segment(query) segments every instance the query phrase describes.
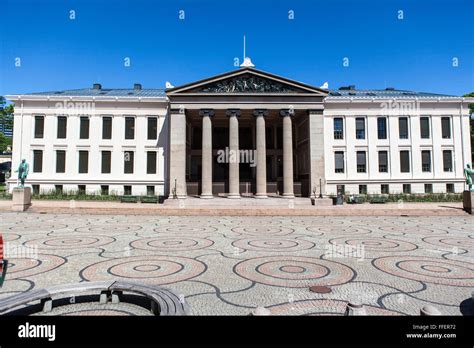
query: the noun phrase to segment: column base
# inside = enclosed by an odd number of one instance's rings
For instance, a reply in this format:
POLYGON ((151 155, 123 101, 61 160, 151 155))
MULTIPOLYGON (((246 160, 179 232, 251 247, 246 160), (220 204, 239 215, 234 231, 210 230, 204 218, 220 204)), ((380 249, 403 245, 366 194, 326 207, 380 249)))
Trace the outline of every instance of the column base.
POLYGON ((254 195, 254 198, 259 199, 266 199, 268 198, 267 194, 262 193, 258 193, 254 195))
POLYGON ((202 199, 212 199, 213 197, 213 195, 211 194, 201 194, 200 197, 202 199))
POLYGON ((289 199, 294 199, 295 197, 293 193, 283 193, 284 194, 280 197, 284 198, 289 199))
POLYGON ((229 194, 227 197, 227 198, 232 199, 239 199, 242 197, 238 194, 229 194))

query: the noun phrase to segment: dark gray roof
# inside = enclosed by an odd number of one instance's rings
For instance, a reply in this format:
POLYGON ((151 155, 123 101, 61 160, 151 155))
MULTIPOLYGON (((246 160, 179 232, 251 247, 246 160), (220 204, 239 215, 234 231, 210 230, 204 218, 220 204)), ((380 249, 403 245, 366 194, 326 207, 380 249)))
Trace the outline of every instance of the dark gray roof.
POLYGON ((440 94, 421 92, 402 90, 388 88, 381 90, 373 90, 375 89, 367 90, 347 89, 329 90, 329 96, 340 97, 364 97, 371 98, 375 97, 412 98, 414 97, 435 98, 457 97, 455 96, 440 94))
POLYGON ((89 97, 94 96, 101 97, 99 96, 120 97, 166 97, 165 89, 143 89, 137 90, 133 89, 109 89, 105 88, 99 89, 87 88, 82 89, 78 89, 59 91, 42 92, 25 94, 27 95, 38 96, 70 96, 74 97, 79 96, 89 97))

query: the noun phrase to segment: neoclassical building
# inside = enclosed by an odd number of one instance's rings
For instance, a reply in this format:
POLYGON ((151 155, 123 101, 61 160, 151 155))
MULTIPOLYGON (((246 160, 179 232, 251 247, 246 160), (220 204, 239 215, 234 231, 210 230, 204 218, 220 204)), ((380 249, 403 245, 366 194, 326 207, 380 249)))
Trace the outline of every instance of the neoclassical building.
MULTIPOLYGON (((90 88, 6 96, 15 103, 12 167, 16 168, 23 157, 30 163, 29 183, 35 192, 54 190, 77 190, 100 194, 164 195, 173 198, 184 198, 188 196, 237 198, 244 196, 263 198, 270 196, 286 197, 334 194, 338 191, 354 194, 421 193, 461 192, 464 188, 463 167, 471 161, 470 129, 468 103, 474 103, 473 99, 389 88, 382 90, 357 90, 353 85, 335 90, 313 86, 258 70, 250 65, 236 70, 177 87, 165 89, 144 89, 137 83, 132 89, 107 89, 96 83, 90 88)), ((13 175, 10 184, 17 182, 13 175)))

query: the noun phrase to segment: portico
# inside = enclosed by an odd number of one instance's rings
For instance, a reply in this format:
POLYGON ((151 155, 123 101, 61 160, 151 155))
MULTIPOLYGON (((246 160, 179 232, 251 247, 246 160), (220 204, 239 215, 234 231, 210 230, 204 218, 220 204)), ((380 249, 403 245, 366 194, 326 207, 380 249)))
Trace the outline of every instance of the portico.
POLYGON ((237 199, 244 195, 262 199, 272 196, 291 198, 298 196, 309 196, 320 179, 324 179, 323 99, 327 94, 326 90, 320 89, 247 67, 238 70, 168 90, 167 95, 170 101, 169 124, 170 137, 169 160, 169 187, 170 197, 183 198, 190 196, 209 198, 220 196, 237 199))

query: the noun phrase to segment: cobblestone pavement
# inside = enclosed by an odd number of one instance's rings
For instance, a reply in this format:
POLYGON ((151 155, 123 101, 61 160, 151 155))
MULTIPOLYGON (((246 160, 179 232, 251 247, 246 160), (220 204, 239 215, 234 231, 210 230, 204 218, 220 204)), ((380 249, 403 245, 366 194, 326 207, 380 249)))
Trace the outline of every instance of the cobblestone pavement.
MULTIPOLYGON (((185 296, 195 315, 246 315, 257 306, 265 306, 275 314, 288 315, 317 314, 343 314, 347 301, 356 300, 365 304, 369 315, 418 315, 421 307, 432 304, 444 314, 455 315, 466 314, 474 286, 474 216, 437 217, 240 217, 104 215, 14 213, 4 212, 0 214, 0 231, 7 243, 5 251, 11 266, 0 294, 0 298, 37 288, 84 281, 122 279, 166 286, 185 296), (314 285, 329 286, 333 291, 328 294, 312 293, 308 288, 314 285), (36 248, 38 259, 28 257, 36 248)), ((144 313, 134 305, 105 308, 94 304, 67 305, 70 310, 56 309, 53 314, 104 314, 131 315, 144 313)))

